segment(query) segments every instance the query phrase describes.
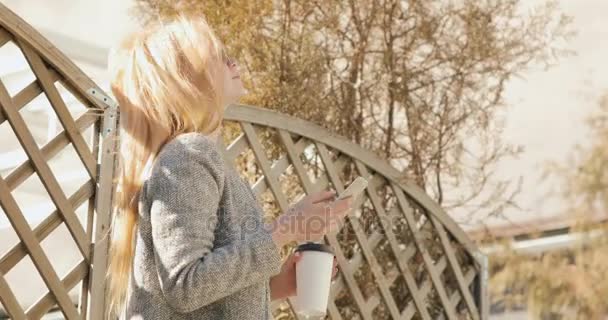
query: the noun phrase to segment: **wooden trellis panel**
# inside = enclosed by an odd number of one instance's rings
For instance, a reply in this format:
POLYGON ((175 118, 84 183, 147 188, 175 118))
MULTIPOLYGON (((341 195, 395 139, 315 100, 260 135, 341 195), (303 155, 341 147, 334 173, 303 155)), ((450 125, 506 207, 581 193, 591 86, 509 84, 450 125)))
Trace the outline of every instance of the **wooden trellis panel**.
POLYGON ((39 319, 51 310, 57 308, 66 319, 103 318, 105 281, 105 248, 100 244, 108 225, 111 203, 115 137, 116 117, 111 118, 113 109, 91 98, 86 90, 99 88, 69 60, 32 28, 0 3, 0 50, 10 50, 18 56, 19 60, 3 61, 2 67, 12 67, 12 63, 23 63, 23 73, 31 76, 32 82, 15 92, 4 80, 0 81, 0 128, 4 135, 1 141, 3 148, 16 148, 15 153, 24 155, 25 160, 0 175, 0 201, 1 213, 10 223, 10 229, 1 232, 14 232, 19 239, 5 252, 0 253, 0 313, 15 319, 39 319), (48 292, 33 292, 40 296, 32 303, 24 304, 15 293, 21 284, 17 281, 12 283, 7 282, 7 276, 25 261, 31 261, 37 273, 27 276, 41 278, 48 292), (54 252, 45 250, 47 239, 61 233, 63 227, 79 258, 75 264, 60 273, 54 252), (44 140, 28 122, 35 118, 29 107, 43 108, 49 115, 49 119, 58 119, 58 131, 44 140), (24 194, 50 206, 49 212, 31 212, 31 204, 21 199, 24 194), (81 179, 74 192, 63 182, 65 174, 81 172, 75 180, 81 179), (69 168, 61 168, 61 161, 68 161, 69 168), (31 215, 44 217, 32 222, 31 215), (80 292, 80 297, 74 297, 73 292, 80 292), (39 188, 32 181, 39 181, 39 188), (101 128, 108 130, 102 135, 101 128))
MULTIPOLYGON (((402 178, 399 172, 370 152, 311 123, 267 110, 241 105, 227 109, 223 144, 227 146, 224 156, 227 161, 236 166, 243 179, 250 183, 254 192, 271 218, 308 193, 330 188, 340 191, 358 175, 368 177, 370 181, 367 192, 355 202, 356 210, 348 216, 346 225, 339 233, 326 236, 325 241, 335 249, 340 271, 339 277, 333 282, 327 318, 335 319, 487 319, 484 295, 484 261, 473 243, 445 212, 420 189, 402 178)), ((275 315, 297 317, 291 309, 291 301, 274 302, 275 315)))

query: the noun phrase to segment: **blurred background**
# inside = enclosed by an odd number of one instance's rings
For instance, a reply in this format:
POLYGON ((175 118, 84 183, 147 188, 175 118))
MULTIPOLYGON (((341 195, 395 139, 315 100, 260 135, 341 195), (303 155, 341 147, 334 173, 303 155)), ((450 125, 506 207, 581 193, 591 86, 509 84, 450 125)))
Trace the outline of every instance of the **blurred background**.
MULTIPOLYGON (((608 281, 604 279, 608 271, 606 223, 608 216, 608 91, 608 45, 602 41, 608 38, 608 2, 603 0, 561 1, 533 0, 432 1, 404 0, 232 0, 122 0, 93 1, 85 0, 0 0, 43 34, 104 89, 108 89, 107 53, 124 34, 144 27, 147 22, 183 11, 205 14, 238 62, 249 93, 242 103, 269 108, 312 121, 346 137, 386 159, 445 208, 490 257, 491 319, 608 319, 608 281)), ((31 82, 34 77, 15 46, 0 49, 0 77, 12 94, 31 82)), ((21 110, 40 145, 55 135, 60 124, 44 99, 21 110)), ((41 279, 27 276, 36 271, 26 258, 6 276, 9 282, 17 280, 24 285, 14 289, 20 301, 32 302, 45 287, 41 279)), ((47 211, 40 182, 34 179, 20 187, 15 193, 31 225, 44 218, 36 214, 47 211)), ((77 261, 78 253, 65 230, 53 233, 43 246, 62 255, 52 263, 60 274, 77 261)), ((4 176, 27 157, 6 125, 1 127, 0 172, 4 176)), ((62 185, 76 187, 86 180, 86 171, 69 170, 78 158, 70 149, 51 164, 62 185)), ((6 218, 0 214, 0 251, 4 252, 18 241, 6 218)), ((74 115, 85 111, 75 98, 69 106, 74 115)))

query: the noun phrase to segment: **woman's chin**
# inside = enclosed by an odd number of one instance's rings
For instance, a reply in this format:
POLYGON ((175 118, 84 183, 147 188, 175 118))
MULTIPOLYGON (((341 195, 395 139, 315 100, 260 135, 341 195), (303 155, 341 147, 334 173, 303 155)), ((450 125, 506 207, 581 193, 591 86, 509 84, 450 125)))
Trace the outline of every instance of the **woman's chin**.
POLYGON ((249 92, 244 86, 242 87, 241 88, 239 98, 236 100, 240 100, 240 99, 250 93, 249 92))

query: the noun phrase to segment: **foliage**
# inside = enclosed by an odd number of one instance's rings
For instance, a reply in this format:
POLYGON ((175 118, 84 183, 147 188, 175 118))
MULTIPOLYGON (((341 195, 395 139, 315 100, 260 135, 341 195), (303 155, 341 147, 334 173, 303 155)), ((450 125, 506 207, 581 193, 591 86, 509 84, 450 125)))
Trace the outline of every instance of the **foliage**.
POLYGON ((145 21, 186 11, 204 14, 247 72, 244 77, 251 93, 243 102, 276 110, 318 123, 383 156, 403 172, 403 177, 415 181, 447 209, 458 208, 473 215, 500 214, 506 206, 512 206, 519 186, 516 176, 501 181, 494 176, 494 167, 501 159, 518 154, 519 148, 504 143, 501 138, 505 108, 503 93, 506 82, 535 63, 552 63, 564 50, 559 49, 560 41, 569 35, 568 18, 560 14, 554 2, 550 1, 526 11, 519 0, 450 1, 344 0, 219 1, 215 0, 136 0, 135 14, 145 21))
POLYGON ((561 197, 567 200, 570 205, 567 212, 577 217, 576 222, 571 228, 570 236, 582 235, 573 248, 546 253, 540 256, 532 256, 518 255, 511 252, 494 257, 492 283, 494 302, 507 308, 528 305, 535 318, 550 319, 604 319, 608 314, 608 305, 604 299, 608 294, 608 282, 605 278, 608 273, 608 253, 605 249, 608 244, 608 224, 605 219, 608 208, 608 132, 608 94, 600 99, 599 109, 587 119, 591 134, 588 146, 578 146, 574 151, 571 161, 565 166, 552 165, 551 169, 556 176, 561 177, 563 186, 561 197))

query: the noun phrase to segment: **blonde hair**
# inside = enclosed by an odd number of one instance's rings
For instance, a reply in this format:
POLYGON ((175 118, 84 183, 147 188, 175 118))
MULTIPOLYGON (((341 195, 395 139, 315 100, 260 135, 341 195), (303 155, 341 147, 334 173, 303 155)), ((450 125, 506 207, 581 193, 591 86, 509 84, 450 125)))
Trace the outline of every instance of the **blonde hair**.
POLYGON ((117 194, 115 204, 109 258, 109 314, 118 315, 124 310, 126 295, 132 269, 138 214, 139 194, 146 175, 163 145, 180 133, 199 132, 206 134, 213 132, 220 126, 224 111, 223 64, 226 58, 223 46, 203 17, 178 16, 168 21, 160 22, 126 38, 119 47, 111 52, 109 66, 112 76, 111 89, 120 107, 121 125, 121 146, 117 194))

